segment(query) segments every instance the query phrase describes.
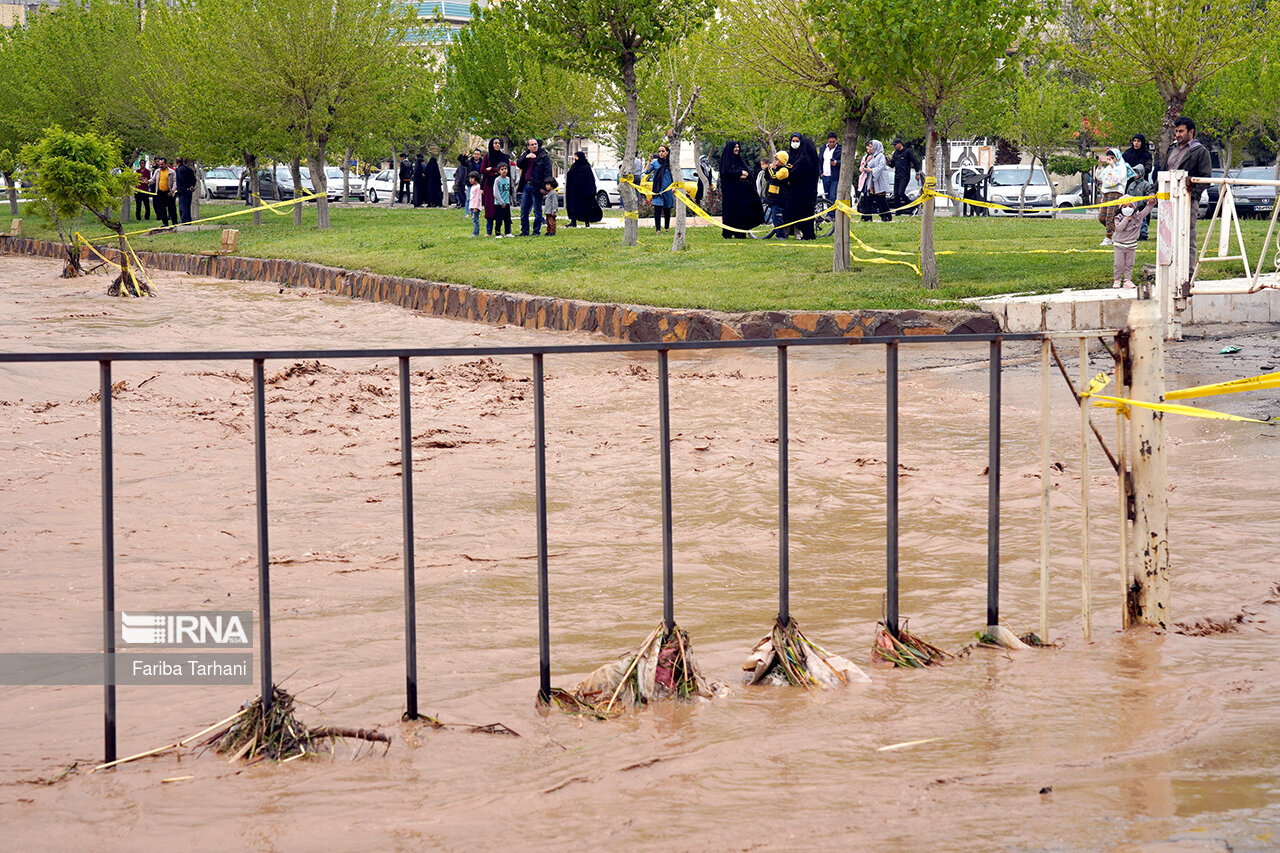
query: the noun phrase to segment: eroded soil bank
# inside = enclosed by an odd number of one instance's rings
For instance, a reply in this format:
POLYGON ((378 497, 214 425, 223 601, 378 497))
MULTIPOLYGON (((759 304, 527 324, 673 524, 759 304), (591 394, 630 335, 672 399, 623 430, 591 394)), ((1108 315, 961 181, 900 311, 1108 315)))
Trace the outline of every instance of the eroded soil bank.
MULTIPOLYGON (((1169 420, 1175 619, 1231 621, 1232 633, 1121 633, 1114 478, 1093 448, 1093 642, 1081 641, 1078 414, 1059 378, 1054 382, 1051 636, 1062 648, 1009 655, 985 650, 933 671, 870 671, 872 682, 827 695, 737 685, 740 664, 776 614, 777 462, 774 353, 672 354, 676 612, 709 676, 733 684, 731 695, 711 703, 654 707, 605 724, 536 713, 537 648, 531 368, 528 358, 415 360, 413 378, 421 710, 451 721, 508 724, 521 738, 434 731, 399 722, 404 700, 399 453, 395 363, 267 363, 275 669, 312 724, 379 725, 396 737, 388 754, 239 769, 212 755, 167 757, 42 785, 73 762, 92 763, 101 752, 100 687, 0 687, 0 816, 8 849, 562 849, 568 843, 638 850, 946 849, 951 850, 1269 850, 1277 846, 1280 694, 1275 592, 1277 442, 1268 426, 1169 420)), ((123 609, 257 609, 249 364, 116 364, 117 605, 123 609)), ((562 687, 643 639, 662 615, 657 393, 652 356, 546 357, 553 675, 562 687)), ((592 339, 422 317, 398 308, 264 285, 162 275, 156 300, 109 300, 102 277, 62 281, 52 260, 0 259, 0 348, 8 351, 499 344, 592 339)), ((100 592, 97 366, 4 365, 0 379, 0 651, 86 651, 98 648, 100 592)), ((883 349, 859 346, 838 352, 796 351, 791 358, 791 609, 812 639, 865 665, 882 606, 884 561, 883 349)), ((986 345, 902 349, 902 610, 913 630, 952 651, 970 642, 985 613, 986 345)), ((1005 380, 1001 613, 1015 631, 1038 628, 1039 357, 1009 344, 1005 380)), ((120 688, 120 754, 170 743, 232 713, 254 688, 120 688)), ((1218 356, 1222 341, 1187 341, 1170 348, 1171 388, 1259 373, 1280 347, 1270 330, 1233 339, 1243 352, 1218 356)), ((1220 398, 1214 407, 1256 416, 1277 410, 1275 394, 1220 398)), ((1110 414, 1097 418, 1109 439, 1116 429, 1110 414)))

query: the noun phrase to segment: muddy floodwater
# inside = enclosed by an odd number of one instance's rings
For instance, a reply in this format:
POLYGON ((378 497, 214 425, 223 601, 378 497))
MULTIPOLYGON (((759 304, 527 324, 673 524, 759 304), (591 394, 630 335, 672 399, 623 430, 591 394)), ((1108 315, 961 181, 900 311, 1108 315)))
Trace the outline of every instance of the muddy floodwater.
MULTIPOLYGON (((672 354, 675 610, 707 676, 731 687, 714 702, 660 704, 605 722, 536 712, 538 657, 532 359, 415 359, 412 377, 420 709, 446 722, 508 725, 519 738, 401 723, 405 700, 399 427, 395 362, 266 363, 274 670, 308 723, 382 728, 394 737, 390 749, 244 768, 212 753, 168 755, 89 775, 102 753, 102 687, 0 687, 0 848, 7 850, 730 850, 1175 851, 1280 849, 1279 435, 1268 425, 1168 419, 1174 620, 1227 622, 1230 632, 1121 630, 1116 479, 1095 443, 1090 449, 1093 640, 1082 640, 1079 413, 1060 377, 1053 376, 1050 637, 1060 648, 1011 653, 982 649, 930 671, 881 670, 868 661, 885 589, 884 349, 796 350, 790 358, 791 613, 813 640, 865 667, 871 682, 828 693, 740 685, 742 662, 777 614, 777 413, 774 351, 672 354)), ((114 404, 117 609, 258 610, 250 363, 116 363, 114 404)), ((653 355, 546 356, 552 682, 565 687, 643 640, 662 618, 657 363, 653 355)), ((110 300, 103 276, 63 281, 54 261, 0 258, 0 350, 9 351, 140 349, 437 346, 590 342, 588 337, 472 325, 275 285, 160 276, 158 299, 110 300)), ((95 364, 0 364, 0 652, 82 652, 100 649, 101 559, 98 374, 95 364)), ((901 611, 914 633, 956 652, 985 624, 987 346, 903 346, 901 389, 901 611)), ((1004 376, 1001 617, 1017 633, 1039 629, 1039 349, 1009 342, 1004 376)), ((118 688, 120 756, 171 743, 233 713, 256 687, 131 687, 118 688)), ((1170 388, 1253 375, 1280 362, 1273 332, 1233 337, 1242 353, 1218 356, 1223 341, 1188 341, 1170 347, 1170 388)), ((1254 416, 1280 413, 1280 396, 1254 393, 1209 401, 1212 407, 1254 416)), ((1115 414, 1094 416, 1113 445, 1115 414)), ((1099 349, 1091 370, 1111 367, 1099 349)))

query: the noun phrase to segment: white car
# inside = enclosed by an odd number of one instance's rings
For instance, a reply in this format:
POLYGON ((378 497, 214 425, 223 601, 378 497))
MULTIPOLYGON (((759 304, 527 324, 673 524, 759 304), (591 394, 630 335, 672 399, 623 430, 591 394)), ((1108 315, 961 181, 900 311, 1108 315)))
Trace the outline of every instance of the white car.
POLYGON ((369 178, 366 187, 366 200, 374 205, 383 199, 394 200, 397 187, 396 169, 384 169, 369 178))
POLYGON ((240 178, 230 167, 216 167, 207 170, 204 175, 204 190, 202 196, 203 200, 218 199, 234 199, 238 197, 240 188, 240 178))
POLYGON ((620 172, 617 168, 595 167, 593 171, 596 179, 597 192, 596 197, 602 209, 621 206, 621 198, 618 181, 620 172))
MULTIPOLYGON (((333 201, 342 201, 342 194, 344 170, 336 166, 328 166, 325 171, 326 177, 326 196, 333 201)), ((353 173, 348 177, 348 190, 351 198, 364 201, 366 197, 365 181, 353 173)))
MULTIPOLYGON (((1043 168, 1038 166, 1030 172, 1030 180, 1025 189, 1025 199, 1022 199, 1023 185, 1028 179, 1029 166, 1008 164, 991 167, 986 199, 989 202, 1015 208, 1011 210, 991 209, 990 214, 1016 216, 1020 205, 1024 215, 1049 215, 1055 206, 1055 185, 1049 179, 1043 168)), ((961 170, 957 170, 951 175, 956 195, 963 195, 964 188, 961 181, 961 170)))

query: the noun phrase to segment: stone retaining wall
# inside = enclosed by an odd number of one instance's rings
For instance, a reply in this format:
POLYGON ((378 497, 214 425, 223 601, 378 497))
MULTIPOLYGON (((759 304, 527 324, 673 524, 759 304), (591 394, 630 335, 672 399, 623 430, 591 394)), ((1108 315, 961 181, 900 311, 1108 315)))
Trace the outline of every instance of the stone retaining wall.
MULTIPOLYGON (((854 337, 895 334, 948 334, 993 333, 1001 330, 991 314, 969 311, 890 311, 806 312, 774 311, 730 314, 710 311, 601 303, 473 288, 466 286, 343 269, 289 260, 147 252, 136 253, 147 268, 231 280, 270 281, 289 286, 303 286, 368 301, 387 302, 435 316, 537 329, 589 332, 628 342, 723 340, 816 337, 854 337)), ((0 235, 0 253, 62 259, 67 252, 61 243, 0 235)), ((107 258, 118 261, 118 249, 100 249, 107 258)))

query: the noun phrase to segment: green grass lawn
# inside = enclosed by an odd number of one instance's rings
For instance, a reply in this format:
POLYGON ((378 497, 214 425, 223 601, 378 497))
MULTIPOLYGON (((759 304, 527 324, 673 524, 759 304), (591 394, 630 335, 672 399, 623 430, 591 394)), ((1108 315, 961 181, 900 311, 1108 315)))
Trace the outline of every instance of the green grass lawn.
MULTIPOLYGON (((1093 219, 939 218, 935 240, 939 255, 941 290, 927 291, 907 266, 856 262, 848 273, 831 273, 832 238, 813 242, 722 239, 719 228, 690 227, 687 251, 672 254, 670 233, 655 234, 650 223, 642 220, 638 247, 624 248, 619 229, 561 227, 556 237, 491 239, 470 237, 471 224, 459 211, 377 207, 332 208, 332 229, 317 231, 314 205, 306 205, 303 227, 293 226, 291 216, 264 214, 264 225, 255 227, 249 215, 214 222, 210 231, 133 237, 137 250, 192 252, 218 248, 221 226, 240 228, 240 255, 292 259, 494 289, 590 300, 731 311, 953 308, 965 297, 1015 292, 1049 292, 1066 288, 1110 287, 1112 271, 1111 250, 1043 255, 1032 250, 1097 250, 1103 228, 1093 219)), ((888 222, 855 223, 854 233, 872 248, 917 252, 921 218, 907 217, 888 222)), ((1249 252, 1260 246, 1266 221, 1243 222, 1249 252)), ((30 218, 23 223, 25 235, 56 240, 51 228, 30 218)), ((1244 274, 1240 263, 1213 265, 1211 277, 1244 274)), ((245 209, 231 204, 204 204, 201 213, 208 216, 245 209)), ((1137 264, 1154 262, 1154 231, 1152 241, 1140 244, 1137 264)), ((855 257, 879 257, 854 246, 855 257)), ((102 229, 85 230, 86 236, 103 234, 102 229)))

